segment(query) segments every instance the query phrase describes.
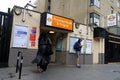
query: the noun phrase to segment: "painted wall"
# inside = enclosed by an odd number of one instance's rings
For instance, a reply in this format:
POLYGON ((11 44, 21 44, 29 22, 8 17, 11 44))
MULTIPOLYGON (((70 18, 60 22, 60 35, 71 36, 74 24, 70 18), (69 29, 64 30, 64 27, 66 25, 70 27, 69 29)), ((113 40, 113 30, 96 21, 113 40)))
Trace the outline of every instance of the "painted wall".
POLYGON ((16 65, 17 55, 17 54, 19 50, 23 52, 24 62, 23 66, 24 64, 24 66, 28 65, 32 65, 31 62, 36 55, 38 46, 38 38, 39 34, 40 30, 39 32, 40 22, 40 13, 35 12, 31 11, 28 12, 33 16, 30 16, 26 10, 24 18, 25 20, 24 22, 22 21, 23 17, 23 9, 22 12, 20 15, 16 15, 13 11, 14 15, 13 22, 12 32, 11 39, 11 44, 9 58, 9 66, 14 66, 16 65), (15 27, 16 25, 20 25, 22 28, 22 26, 26 26, 28 28, 28 32, 27 39, 28 37, 27 43, 27 47, 25 48, 13 47, 13 41, 17 41, 18 40, 13 40, 15 35, 14 30, 15 32, 15 27), (36 29, 35 38, 32 36, 31 37, 32 32, 30 31, 35 27, 36 29), (32 41, 31 38, 35 39, 35 40, 32 41))

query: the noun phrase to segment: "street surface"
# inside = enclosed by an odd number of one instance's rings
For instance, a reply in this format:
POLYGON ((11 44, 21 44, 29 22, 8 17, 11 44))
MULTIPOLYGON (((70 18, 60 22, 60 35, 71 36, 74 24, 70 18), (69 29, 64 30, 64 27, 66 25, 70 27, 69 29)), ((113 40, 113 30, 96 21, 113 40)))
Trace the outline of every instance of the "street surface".
MULTIPOLYGON (((47 71, 42 73, 39 73, 36 68, 36 66, 23 67, 22 73, 21 80, 120 80, 120 64, 101 64, 103 65, 97 64, 98 65, 93 64, 95 65, 82 65, 82 67, 80 68, 76 68, 76 67, 72 65, 73 66, 59 65, 49 65, 47 71)), ((12 68, 0 68, 0 80, 20 80, 18 79, 19 73, 15 73, 15 67, 10 67, 12 68)))

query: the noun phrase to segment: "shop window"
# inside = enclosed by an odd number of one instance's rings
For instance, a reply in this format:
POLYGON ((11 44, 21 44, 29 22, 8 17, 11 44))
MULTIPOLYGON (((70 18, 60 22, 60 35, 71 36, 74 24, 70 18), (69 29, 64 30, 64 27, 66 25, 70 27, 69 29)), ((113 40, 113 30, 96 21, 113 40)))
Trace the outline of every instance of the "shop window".
POLYGON ((96 6, 100 8, 100 0, 90 0, 90 5, 92 5, 96 6))
POLYGON ((100 26, 100 15, 97 14, 93 12, 94 13, 90 13, 90 24, 95 24, 96 26, 100 26))

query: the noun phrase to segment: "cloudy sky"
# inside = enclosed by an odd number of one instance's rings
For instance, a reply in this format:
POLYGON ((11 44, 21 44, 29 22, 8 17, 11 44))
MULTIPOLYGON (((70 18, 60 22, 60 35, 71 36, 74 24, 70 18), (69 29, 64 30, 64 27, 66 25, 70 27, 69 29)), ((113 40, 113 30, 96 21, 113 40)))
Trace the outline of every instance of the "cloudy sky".
MULTIPOLYGON (((26 5, 26 2, 27 4, 30 0, 0 0, 0 11, 5 12, 7 12, 9 7, 10 8, 12 9, 14 5, 21 6, 22 7, 26 5)), ((31 0, 31 1, 32 5, 36 0, 31 0)))

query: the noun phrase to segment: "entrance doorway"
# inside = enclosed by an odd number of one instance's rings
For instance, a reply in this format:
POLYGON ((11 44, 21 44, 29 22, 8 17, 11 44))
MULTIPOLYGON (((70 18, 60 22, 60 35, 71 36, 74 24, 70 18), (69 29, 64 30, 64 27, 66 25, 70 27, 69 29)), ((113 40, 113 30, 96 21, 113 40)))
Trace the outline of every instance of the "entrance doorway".
POLYGON ((118 44, 113 43, 109 43, 109 46, 107 48, 107 56, 106 54, 107 61, 108 63, 115 62, 120 62, 120 45, 118 44))
MULTIPOLYGON (((57 31, 54 31, 54 33, 50 33, 48 35, 52 42, 52 50, 53 50, 53 54, 51 55, 51 61, 50 61, 52 63, 64 64, 65 63, 65 51, 67 47, 67 39, 66 39, 67 38, 67 33, 61 32, 58 31, 58 32, 57 31), (65 50, 63 50, 64 48, 65 50), (63 52, 64 51, 64 52, 63 52)), ((47 30, 42 30, 43 33, 45 31, 49 32, 49 30, 48 31, 47 30)))
POLYGON ((119 45, 120 41, 120 36, 114 35, 113 34, 109 34, 108 39, 106 39, 105 44, 105 63, 116 63, 120 62, 120 43, 119 45))

